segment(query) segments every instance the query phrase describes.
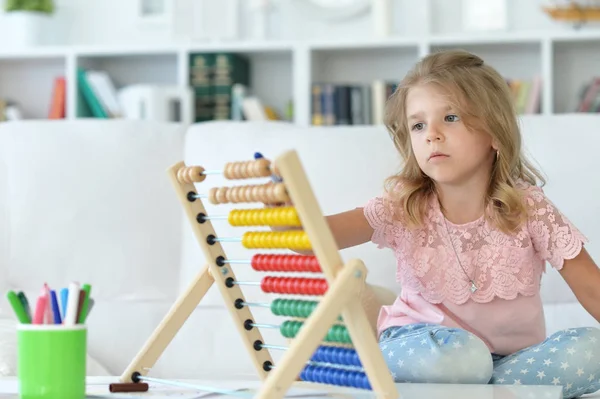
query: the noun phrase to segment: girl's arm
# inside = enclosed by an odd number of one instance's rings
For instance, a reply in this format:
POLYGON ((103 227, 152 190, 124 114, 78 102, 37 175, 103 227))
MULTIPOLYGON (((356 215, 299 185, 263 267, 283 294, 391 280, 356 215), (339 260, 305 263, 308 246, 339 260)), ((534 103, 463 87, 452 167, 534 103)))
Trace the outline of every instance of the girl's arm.
POLYGON ((328 216, 326 218, 339 249, 343 249, 359 245, 370 241, 374 231, 365 217, 363 208, 357 208, 352 210, 328 216))
POLYGON ((565 259, 563 267, 559 271, 573 292, 580 303, 596 320, 600 322, 600 270, 584 247, 580 252, 575 258, 566 260, 565 259))
MULTIPOLYGON (((351 210, 325 217, 339 250, 369 242, 374 231, 364 215, 363 207, 351 210)), ((305 255, 312 255, 312 251, 293 251, 305 255)), ((286 230, 286 228, 273 228, 273 230, 286 230)))

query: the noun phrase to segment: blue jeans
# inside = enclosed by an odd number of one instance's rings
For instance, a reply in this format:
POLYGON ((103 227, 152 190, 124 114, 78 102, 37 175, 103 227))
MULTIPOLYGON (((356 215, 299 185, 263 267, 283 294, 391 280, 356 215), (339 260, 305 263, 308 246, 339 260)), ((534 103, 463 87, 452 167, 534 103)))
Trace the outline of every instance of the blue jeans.
POLYGON ((600 328, 577 328, 557 332, 539 344, 506 356, 492 355, 482 340, 465 330, 450 328, 438 325, 422 323, 399 327, 388 328, 380 336, 379 345, 395 382, 435 383, 551 385, 559 385, 563 387, 564 398, 573 398, 598 391, 600 387, 600 328))

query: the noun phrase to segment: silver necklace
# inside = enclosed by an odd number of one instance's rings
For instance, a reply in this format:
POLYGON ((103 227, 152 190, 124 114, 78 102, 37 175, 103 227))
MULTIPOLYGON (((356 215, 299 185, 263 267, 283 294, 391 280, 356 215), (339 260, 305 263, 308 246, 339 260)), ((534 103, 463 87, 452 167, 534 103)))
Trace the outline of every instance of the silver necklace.
MULTIPOLYGON (((458 255, 457 251, 455 247, 452 239, 450 235, 449 230, 446 219, 442 212, 442 217, 444 221, 444 224, 447 235, 447 237, 455 254, 456 258, 457 261, 463 272, 468 280, 470 281, 471 285, 470 289, 471 293, 475 293, 478 289, 477 285, 475 283, 474 278, 470 278, 463 266, 458 255)), ((479 253, 481 249, 481 247, 478 252, 479 255, 479 253)))

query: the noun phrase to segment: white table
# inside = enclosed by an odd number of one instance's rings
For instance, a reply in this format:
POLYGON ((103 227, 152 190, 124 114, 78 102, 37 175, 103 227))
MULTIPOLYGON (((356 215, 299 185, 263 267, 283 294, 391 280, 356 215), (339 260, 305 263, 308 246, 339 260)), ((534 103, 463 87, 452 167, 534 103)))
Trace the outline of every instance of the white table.
MULTIPOLYGON (((511 386, 489 385, 456 385, 434 384, 397 384, 402 399, 562 399, 562 388, 553 386, 511 386)), ((108 389, 108 385, 112 382, 118 382, 117 377, 89 377, 88 382, 88 398, 112 398, 116 399, 137 398, 165 398, 192 399, 233 398, 242 397, 237 395, 209 394, 196 390, 180 388, 170 386, 150 384, 150 391, 143 393, 133 393, 111 394, 108 389)), ((299 384, 297 389, 292 392, 293 397, 306 399, 315 398, 345 398, 368 399, 375 397, 364 391, 337 389, 330 391, 325 387, 320 385, 299 384), (329 391, 329 396, 325 396, 325 391, 329 391), (307 389, 310 385, 315 389, 307 389)), ((215 387, 225 390, 248 388, 250 391, 238 391, 246 397, 251 398, 251 389, 259 387, 258 381, 216 381, 194 380, 178 380, 187 384, 215 387)), ((0 378, 0 399, 18 398, 18 384, 16 378, 12 377, 0 378)))

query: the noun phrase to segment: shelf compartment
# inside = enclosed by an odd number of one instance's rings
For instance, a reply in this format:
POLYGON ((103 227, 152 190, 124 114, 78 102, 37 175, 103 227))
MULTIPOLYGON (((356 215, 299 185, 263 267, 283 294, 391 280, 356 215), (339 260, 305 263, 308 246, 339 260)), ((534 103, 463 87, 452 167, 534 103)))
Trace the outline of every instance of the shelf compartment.
POLYGON ((515 100, 520 113, 543 113, 542 94, 544 82, 542 59, 542 42, 535 40, 530 41, 524 40, 523 41, 510 43, 465 44, 447 44, 437 43, 431 45, 431 52, 456 49, 468 51, 482 58, 484 62, 497 70, 511 85, 516 84, 525 89, 524 93, 515 92, 515 100), (539 104, 536 110, 530 112, 528 105, 530 97, 535 95, 539 104), (532 89, 537 86, 537 90, 532 89))
MULTIPOLYGON (((291 50, 279 49, 266 50, 257 48, 250 48, 245 51, 198 51, 190 50, 189 58, 191 64, 194 57, 205 55, 204 61, 208 66, 206 72, 209 76, 213 71, 216 55, 232 55, 230 62, 239 65, 230 72, 234 83, 240 83, 246 86, 246 97, 256 97, 265 106, 274 110, 278 119, 288 120, 288 105, 293 99, 293 59, 291 50)), ((196 92, 197 120, 231 119, 231 103, 227 105, 227 100, 224 96, 232 85, 225 82, 218 83, 218 87, 210 88, 203 83, 197 82, 196 92), (210 110, 202 109, 203 100, 199 99, 206 94, 206 101, 213 103, 217 102, 221 104, 219 110, 214 112, 210 110), (213 95, 219 96, 217 100, 213 95)), ((186 80, 190 85, 195 86, 192 80, 193 70, 190 69, 190 75, 186 80)), ((213 86, 216 82, 212 81, 209 85, 213 86)), ((197 61, 202 63, 202 57, 197 61)))
MULTIPOLYGON (((591 83, 593 79, 600 76, 600 42, 592 41, 584 41, 580 42, 568 41, 563 42, 555 42, 553 45, 553 81, 554 93, 553 104, 555 113, 562 113, 579 112, 579 107, 585 87, 591 83)), ((599 103, 595 106, 591 105, 592 108, 598 108, 599 103)))
POLYGON ((313 50, 311 74, 313 83, 356 84, 370 84, 376 80, 399 81, 417 61, 419 56, 419 49, 417 45, 368 48, 359 47, 339 49, 333 49, 313 50))
POLYGON ((55 81, 56 77, 64 77, 66 68, 66 58, 62 56, 45 56, 40 58, 22 57, 24 58, 15 57, 0 59, 0 98, 6 101, 14 102, 19 108, 24 119, 48 119, 52 99, 55 81))
MULTIPOLYGON (((177 53, 164 52, 166 53, 138 54, 139 53, 128 54, 98 55, 91 55, 79 56, 76 61, 76 65, 78 69, 104 71, 109 77, 117 90, 130 85, 141 84, 178 85, 178 57, 177 53)), ((84 100, 78 88, 77 93, 77 117, 84 117, 82 105, 84 100)), ((77 76, 72 76, 73 81, 77 83, 77 76)))

